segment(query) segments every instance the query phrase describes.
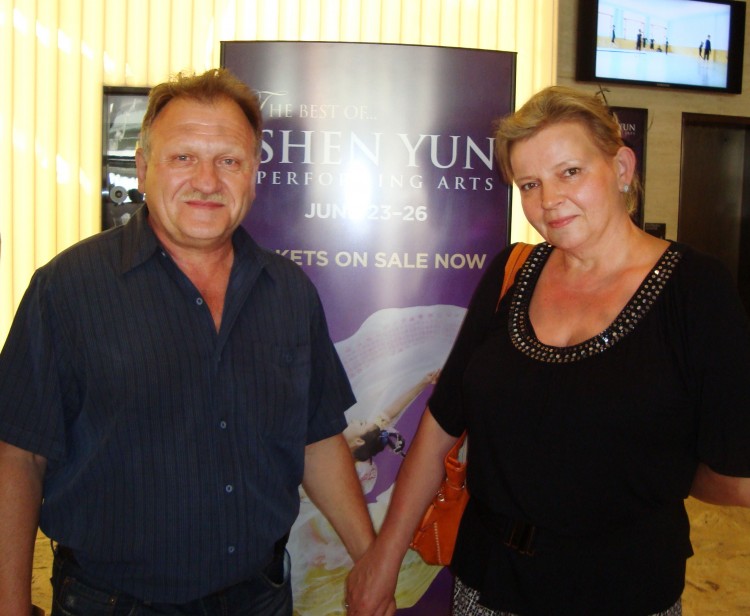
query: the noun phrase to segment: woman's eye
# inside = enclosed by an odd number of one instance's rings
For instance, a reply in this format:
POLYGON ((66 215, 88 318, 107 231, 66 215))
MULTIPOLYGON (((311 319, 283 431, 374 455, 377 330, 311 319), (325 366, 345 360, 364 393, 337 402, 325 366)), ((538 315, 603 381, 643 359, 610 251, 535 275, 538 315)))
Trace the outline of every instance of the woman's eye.
POLYGON ((564 173, 567 177, 578 175, 580 172, 580 168, 573 167, 573 168, 566 169, 564 173))

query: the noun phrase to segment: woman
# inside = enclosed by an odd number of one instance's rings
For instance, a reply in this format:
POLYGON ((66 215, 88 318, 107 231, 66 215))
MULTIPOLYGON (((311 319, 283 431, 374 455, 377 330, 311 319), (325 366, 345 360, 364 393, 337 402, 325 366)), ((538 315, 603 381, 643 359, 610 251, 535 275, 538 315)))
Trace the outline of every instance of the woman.
POLYGON ((514 114, 501 121, 496 135, 498 159, 505 177, 519 186, 525 216, 546 241, 536 247, 496 310, 507 249, 496 258, 481 281, 399 475, 390 508, 377 540, 350 574, 347 597, 350 614, 388 614, 399 567, 417 523, 442 478, 442 457, 465 428, 469 436, 468 485, 471 498, 460 527, 454 558, 454 615, 680 615, 686 560, 691 554, 688 519, 682 502, 689 494, 714 503, 750 506, 750 413, 750 326, 728 272, 715 261, 684 246, 650 236, 633 224, 629 213, 639 192, 634 152, 623 144, 617 119, 599 99, 561 86, 542 90, 514 114))

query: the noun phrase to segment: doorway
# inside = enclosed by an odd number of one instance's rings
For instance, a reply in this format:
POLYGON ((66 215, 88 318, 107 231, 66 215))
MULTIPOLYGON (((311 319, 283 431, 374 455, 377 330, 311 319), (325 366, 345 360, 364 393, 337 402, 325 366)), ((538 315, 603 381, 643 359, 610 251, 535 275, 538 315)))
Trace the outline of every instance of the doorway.
POLYGON ((728 267, 736 282, 746 310, 750 315, 750 118, 685 113, 683 117, 680 195, 677 239, 719 259, 728 267))

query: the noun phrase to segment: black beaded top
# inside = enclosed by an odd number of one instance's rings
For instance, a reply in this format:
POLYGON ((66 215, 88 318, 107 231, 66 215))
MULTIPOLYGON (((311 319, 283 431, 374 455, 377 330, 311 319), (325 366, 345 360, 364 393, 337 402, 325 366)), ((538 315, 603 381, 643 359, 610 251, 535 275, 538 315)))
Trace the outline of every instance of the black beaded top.
POLYGON ((610 326, 595 336, 578 344, 567 347, 555 347, 544 344, 536 338, 529 317, 529 307, 532 294, 541 271, 553 248, 550 244, 542 243, 535 248, 517 275, 516 286, 511 302, 509 320, 509 332, 513 345, 520 351, 534 360, 552 363, 567 363, 581 360, 605 351, 630 333, 648 312, 669 279, 681 257, 681 253, 672 247, 666 250, 634 295, 610 326))

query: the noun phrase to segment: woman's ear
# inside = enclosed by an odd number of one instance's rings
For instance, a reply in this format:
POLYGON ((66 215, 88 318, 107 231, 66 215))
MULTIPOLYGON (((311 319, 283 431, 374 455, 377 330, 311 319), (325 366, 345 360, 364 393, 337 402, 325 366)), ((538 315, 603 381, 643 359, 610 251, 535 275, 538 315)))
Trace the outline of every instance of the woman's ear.
POLYGON ((624 146, 619 148, 615 156, 616 169, 619 189, 622 191, 623 187, 631 184, 636 168, 636 157, 634 151, 628 147, 624 146))

